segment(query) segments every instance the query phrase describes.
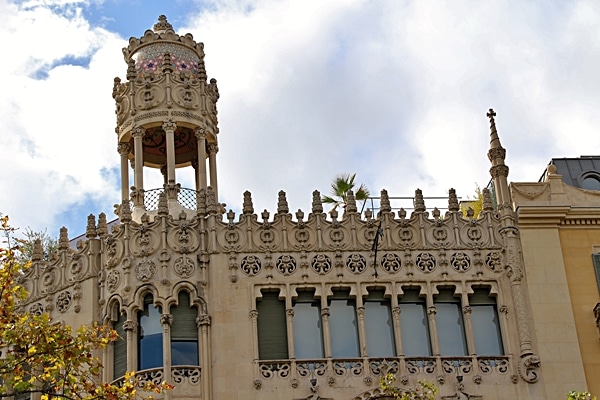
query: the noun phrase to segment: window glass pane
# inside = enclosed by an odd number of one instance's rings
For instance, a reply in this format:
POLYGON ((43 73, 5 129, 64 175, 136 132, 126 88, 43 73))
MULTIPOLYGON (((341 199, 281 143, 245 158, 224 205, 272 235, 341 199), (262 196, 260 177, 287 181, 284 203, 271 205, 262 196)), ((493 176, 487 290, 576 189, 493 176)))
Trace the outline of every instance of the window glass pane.
POLYGON ((198 345, 197 341, 179 341, 177 342, 172 342, 171 346, 172 356, 172 365, 199 365, 198 356, 198 345))
POLYGON ((463 316, 459 299, 453 296, 453 290, 440 290, 440 294, 435 298, 436 316, 436 321, 440 354, 443 356, 462 356, 467 355, 466 342, 464 332, 463 316))
POLYGON ((263 292, 263 298, 257 301, 258 321, 257 320, 258 330, 258 336, 259 358, 263 360, 284 359, 288 359, 287 327, 285 309, 285 302, 279 299, 279 292, 263 292))
POLYGON ((323 353, 321 319, 319 303, 317 299, 307 302, 303 300, 294 304, 293 332, 294 336, 294 349, 296 358, 300 359, 321 358, 325 355, 323 353))
POLYGON ((478 355, 502 355, 503 351, 498 316, 495 305, 476 305, 471 307, 471 317, 473 333, 475 344, 475 350, 478 355))
POLYGON ((476 288, 473 293, 469 298, 469 303, 471 307, 471 317, 473 334, 475 345, 475 352, 479 355, 503 355, 503 348, 498 315, 496 305, 496 300, 489 295, 489 288, 476 288))
POLYGON ((127 350, 126 333, 123 327, 123 325, 126 319, 126 316, 119 313, 118 321, 114 322, 113 326, 119 337, 113 344, 113 379, 117 379, 124 375, 126 371, 127 357, 127 350))
POLYGON ((197 312, 196 308, 190 306, 190 298, 187 292, 181 291, 178 296, 178 305, 171 309, 171 313, 173 317, 173 322, 171 326, 171 361, 172 365, 198 365, 198 330, 196 322, 197 312))
POLYGON ((401 336, 404 354, 407 356, 431 356, 431 348, 428 323, 425 304, 424 303, 400 303, 401 310, 400 317, 401 336))
POLYGON ((329 322, 331 337, 332 357, 337 358, 350 358, 359 356, 359 345, 357 331, 357 326, 355 308, 355 302, 350 299, 338 298, 334 295, 329 304, 330 312, 329 322))
POLYGON ((365 328, 368 354, 372 357, 383 357, 396 355, 394 340, 394 335, 390 304, 389 300, 383 298, 383 293, 374 290, 365 300, 364 304, 365 310, 365 328))
POLYGON ((161 312, 159 308, 155 307, 152 303, 152 296, 147 296, 145 300, 144 312, 140 312, 139 321, 139 360, 138 362, 139 370, 154 368, 162 366, 163 358, 162 331, 162 327, 160 323, 160 318, 161 312))

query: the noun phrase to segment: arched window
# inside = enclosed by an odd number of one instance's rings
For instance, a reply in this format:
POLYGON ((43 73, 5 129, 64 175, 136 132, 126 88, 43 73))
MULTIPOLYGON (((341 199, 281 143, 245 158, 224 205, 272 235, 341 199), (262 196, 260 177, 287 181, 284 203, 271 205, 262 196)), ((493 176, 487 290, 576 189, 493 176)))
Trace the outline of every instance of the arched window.
POLYGON ((334 290, 333 295, 329 300, 330 315, 329 319, 329 323, 331 342, 331 350, 333 358, 348 358, 359 357, 359 352, 358 329, 354 299, 351 298, 348 290, 334 290))
POLYGON ((467 355, 467 349, 460 298, 454 296, 454 289, 440 289, 439 294, 434 298, 434 302, 436 309, 436 313, 435 317, 436 321, 440 354, 443 356, 463 356, 467 355))
POLYGON ((310 291, 298 291, 298 297, 294 300, 293 305, 294 314, 293 321, 293 332, 295 357, 299 359, 308 359, 321 358, 324 356, 322 332, 321 313, 320 301, 314 297, 314 290, 310 291))
POLYGON ((118 303, 116 307, 117 320, 113 322, 113 328, 119 336, 117 340, 113 344, 113 380, 121 377, 125 374, 127 366, 127 349, 126 332, 124 329, 124 323, 127 319, 126 315, 120 313, 119 307, 118 303))
POLYGON ((419 290, 406 288, 403 295, 399 300, 400 314, 400 326, 403 351, 406 356, 431 356, 431 347, 429 325, 427 315, 426 300, 419 296, 419 290))
POLYGON ((258 319, 257 323, 258 333, 258 342, 259 358, 262 360, 287 359, 288 355, 287 328, 286 319, 285 304, 283 300, 279 298, 279 291, 271 292, 262 292, 262 298, 257 303, 258 319))
POLYGON ((387 357, 396 355, 394 339, 394 333, 391 310, 390 301, 384 297, 384 291, 380 290, 369 290, 369 295, 365 299, 364 304, 366 337, 368 353, 370 357, 387 357))
POLYGON ((171 365, 199 365, 198 330, 196 320, 198 313, 196 308, 191 306, 190 295, 185 291, 180 291, 178 297, 178 305, 171 309, 171 313, 173 320, 171 327, 171 365))
POLYGON ((161 308, 153 305, 153 295, 147 294, 144 298, 144 307, 139 313, 138 368, 138 370, 142 370, 159 367, 163 365, 162 327, 160 322, 161 312, 161 308))
POLYGON ((492 356, 504 354, 499 321, 495 298, 491 297, 489 293, 489 288, 475 288, 473 293, 469 298, 469 303, 471 310, 472 331, 475 344, 475 352, 479 355, 488 355, 492 356))

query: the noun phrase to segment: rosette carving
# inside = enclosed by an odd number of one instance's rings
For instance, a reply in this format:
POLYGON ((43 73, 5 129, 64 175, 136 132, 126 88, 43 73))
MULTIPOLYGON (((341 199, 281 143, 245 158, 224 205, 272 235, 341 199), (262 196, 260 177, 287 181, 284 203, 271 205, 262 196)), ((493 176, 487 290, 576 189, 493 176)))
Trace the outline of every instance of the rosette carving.
POLYGON ((195 265, 194 261, 190 258, 183 256, 177 258, 174 263, 173 268, 174 272, 179 276, 183 278, 189 278, 194 273, 195 269, 195 265))
POLYGON ((167 236, 167 240, 169 244, 172 249, 181 253, 186 254, 193 253, 199 248, 200 241, 197 233, 192 227, 185 225, 183 225, 171 230, 170 230, 167 236))

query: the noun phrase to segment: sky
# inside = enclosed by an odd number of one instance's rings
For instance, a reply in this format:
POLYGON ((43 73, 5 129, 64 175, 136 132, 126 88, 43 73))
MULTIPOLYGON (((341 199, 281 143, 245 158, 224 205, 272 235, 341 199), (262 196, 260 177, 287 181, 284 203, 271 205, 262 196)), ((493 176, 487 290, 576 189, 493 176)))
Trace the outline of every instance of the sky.
POLYGON ((114 76, 125 80, 126 67, 121 50, 132 36, 140 37, 164 13, 178 34, 192 33, 195 40, 203 42, 208 76, 219 81, 219 141, 218 166, 219 200, 239 214, 245 190, 251 191, 257 214, 264 209, 276 213, 278 191, 285 190, 291 211, 310 212, 313 189, 327 195, 332 179, 340 173, 357 173, 356 182, 365 183, 374 196, 386 188, 390 196, 412 196, 419 187, 426 197, 445 197, 452 187, 462 199, 473 195, 476 185, 485 186, 490 179, 487 153, 489 142, 488 108, 496 110, 496 122, 512 181, 537 182, 551 158, 600 155, 600 3, 596 1, 462 1, 354 0, 0 0, 3 59, 0 63, 0 213, 10 215, 12 225, 57 236, 60 226, 67 226, 71 237, 84 233, 87 215, 105 212, 109 220, 114 218, 113 205, 120 200, 120 181, 114 101, 111 96, 114 76))

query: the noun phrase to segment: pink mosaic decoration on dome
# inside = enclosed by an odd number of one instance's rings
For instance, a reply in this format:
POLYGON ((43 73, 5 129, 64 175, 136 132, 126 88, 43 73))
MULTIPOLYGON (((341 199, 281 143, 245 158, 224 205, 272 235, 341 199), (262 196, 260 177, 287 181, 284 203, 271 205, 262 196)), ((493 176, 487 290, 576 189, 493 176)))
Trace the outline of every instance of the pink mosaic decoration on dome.
POLYGON ((170 43, 156 43, 145 47, 136 52, 133 57, 135 61, 135 66, 137 71, 143 73, 149 72, 154 73, 158 73, 162 67, 164 54, 169 53, 171 57, 171 64, 173 71, 198 73, 199 59, 198 55, 186 47, 170 43))

